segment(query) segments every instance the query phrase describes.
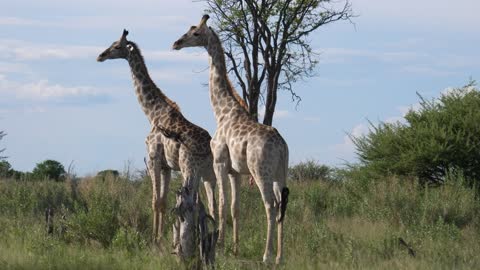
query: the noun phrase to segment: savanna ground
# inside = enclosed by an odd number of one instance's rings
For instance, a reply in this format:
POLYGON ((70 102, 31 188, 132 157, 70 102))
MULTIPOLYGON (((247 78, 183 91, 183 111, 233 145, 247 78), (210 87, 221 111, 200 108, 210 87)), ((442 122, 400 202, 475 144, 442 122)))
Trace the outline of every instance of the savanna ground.
MULTIPOLYGON (((424 187, 413 179, 391 176, 377 176, 357 168, 338 172, 334 180, 314 180, 302 179, 288 182, 291 192, 285 223, 285 263, 279 268, 286 269, 476 269, 480 264, 480 206, 476 190, 465 186, 461 176, 449 175, 444 185, 436 187, 424 187), (413 249, 414 257, 405 245, 400 243, 400 238, 413 249)), ((166 249, 162 252, 151 243, 151 185, 149 179, 130 181, 120 177, 94 177, 72 182, 0 180, 0 269, 176 269, 180 267, 170 252, 172 216, 167 222, 166 249), (55 226, 53 234, 47 236, 44 213, 47 206, 55 207, 55 226)), ((236 258, 232 254, 231 227, 228 227, 224 252, 218 252, 216 269, 268 269, 273 267, 261 265, 266 229, 264 208, 257 188, 249 186, 246 180, 241 189, 240 255, 236 258)), ((181 181, 173 181, 169 199, 172 207, 173 194, 181 181)))

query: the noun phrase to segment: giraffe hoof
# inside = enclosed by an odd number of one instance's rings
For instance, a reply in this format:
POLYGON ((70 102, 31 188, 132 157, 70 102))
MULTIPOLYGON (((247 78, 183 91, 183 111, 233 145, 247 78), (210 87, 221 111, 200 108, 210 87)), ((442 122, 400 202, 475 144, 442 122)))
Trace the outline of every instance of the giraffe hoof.
POLYGON ((263 257, 263 264, 270 265, 272 263, 272 259, 271 256, 265 255, 263 257))

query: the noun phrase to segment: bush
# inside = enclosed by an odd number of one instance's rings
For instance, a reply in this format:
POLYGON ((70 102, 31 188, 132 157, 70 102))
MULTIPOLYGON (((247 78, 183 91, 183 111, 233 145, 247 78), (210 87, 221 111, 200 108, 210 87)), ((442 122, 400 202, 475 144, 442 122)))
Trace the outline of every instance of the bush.
POLYGON ((119 173, 117 170, 108 169, 106 170, 105 170, 98 172, 96 176, 97 178, 105 180, 108 177, 114 178, 114 179, 118 178, 120 174, 119 173))
POLYGON ((12 169, 12 168, 9 162, 5 160, 1 160, 0 163, 0 178, 6 178, 10 177, 12 169))
POLYGON ((289 173, 289 179, 295 181, 318 180, 331 180, 331 174, 333 170, 329 167, 325 165, 319 165, 316 161, 310 160, 305 162, 301 162, 294 166, 289 168, 288 175, 289 173))
POLYGON ((38 163, 32 172, 32 177, 36 180, 41 180, 48 179, 58 181, 62 181, 66 178, 64 177, 66 172, 63 165, 59 162, 54 160, 45 160, 44 162, 38 163))
POLYGON ((89 195, 89 198, 86 209, 83 205, 76 207, 76 214, 69 219, 68 224, 67 237, 72 240, 82 242, 84 243, 91 240, 97 241, 104 247, 108 247, 111 243, 113 238, 116 234, 119 227, 118 215, 119 213, 119 202, 109 194, 106 190, 100 189, 89 195))
POLYGON ((384 174, 393 174, 418 177, 422 183, 431 182, 439 183, 444 181, 446 173, 450 170, 462 172, 467 179, 480 179, 480 92, 474 88, 473 82, 466 86, 451 91, 434 100, 428 101, 421 97, 420 110, 410 110, 405 117, 406 123, 381 123, 377 126, 372 126, 372 131, 367 135, 353 139, 361 163, 377 172, 384 174))
POLYGON ((20 216, 25 215, 42 215, 47 207, 52 207, 56 210, 58 210, 63 206, 72 209, 73 207, 73 202, 71 194, 64 183, 57 183, 50 181, 38 181, 36 182, 22 181, 0 180, 0 212, 2 213, 20 216))

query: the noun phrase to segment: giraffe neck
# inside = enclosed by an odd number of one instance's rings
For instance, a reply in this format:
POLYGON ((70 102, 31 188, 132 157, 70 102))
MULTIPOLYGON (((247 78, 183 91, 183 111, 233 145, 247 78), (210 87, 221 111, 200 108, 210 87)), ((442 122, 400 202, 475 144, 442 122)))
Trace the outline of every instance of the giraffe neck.
POLYGON ((166 117, 162 117, 168 115, 171 110, 178 110, 177 105, 163 94, 150 77, 142 55, 136 44, 130 42, 131 48, 129 56, 127 59, 130 66, 133 81, 136 94, 139 102, 150 123, 161 120, 168 118, 166 117))
POLYGON ((244 116, 248 116, 248 113, 235 97, 233 92, 234 90, 228 78, 224 53, 221 42, 218 36, 210 28, 207 47, 206 48, 209 55, 210 73, 209 84, 210 82, 210 97, 212 105, 214 109, 214 114, 217 121, 217 124, 233 117, 244 116))

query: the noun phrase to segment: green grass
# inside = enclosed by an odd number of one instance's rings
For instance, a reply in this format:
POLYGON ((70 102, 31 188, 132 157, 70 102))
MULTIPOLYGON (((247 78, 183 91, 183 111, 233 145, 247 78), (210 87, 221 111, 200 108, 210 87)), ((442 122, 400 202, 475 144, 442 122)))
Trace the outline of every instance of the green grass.
MULTIPOLYGON (((480 263, 480 205, 475 191, 463 185, 461 177, 451 177, 444 186, 435 188, 423 188, 414 181, 392 177, 377 178, 364 175, 350 174, 351 180, 343 182, 303 181, 289 184, 291 192, 285 223, 285 262, 281 268, 288 269, 476 269, 480 263), (399 238, 404 239, 417 252, 415 257, 410 256, 406 248, 399 244, 399 238)), ((134 182, 110 179, 103 181, 91 179, 78 184, 75 200, 72 196, 72 189, 69 184, 50 182, 20 182, 0 180, 0 269, 178 269, 178 265, 169 248, 171 240, 171 219, 167 220, 166 249, 160 250, 150 243, 151 225, 151 214, 150 181, 134 182), (63 224, 67 227, 65 234, 59 234, 59 222, 53 236, 46 236, 43 220, 43 209, 48 204, 61 205, 57 212, 67 214, 63 224)), ((227 220, 226 250, 219 252, 216 269, 270 269, 260 263, 263 252, 266 229, 264 210, 257 187, 249 187, 246 183, 241 187, 240 253, 238 257, 232 256, 231 221, 227 220)), ((179 185, 178 181, 173 183, 172 190, 179 185)), ((58 222, 60 213, 55 216, 58 222)), ((170 197, 172 203, 173 192, 170 197)))

